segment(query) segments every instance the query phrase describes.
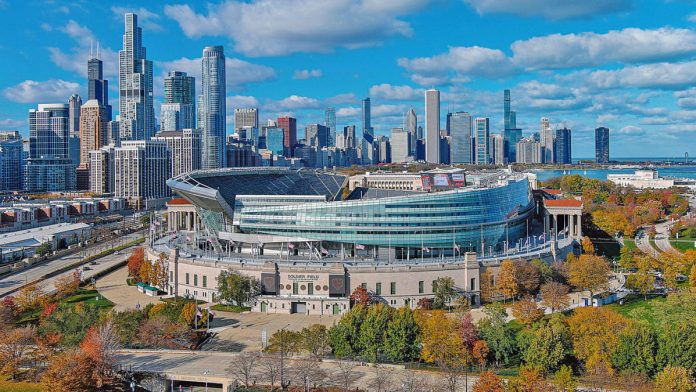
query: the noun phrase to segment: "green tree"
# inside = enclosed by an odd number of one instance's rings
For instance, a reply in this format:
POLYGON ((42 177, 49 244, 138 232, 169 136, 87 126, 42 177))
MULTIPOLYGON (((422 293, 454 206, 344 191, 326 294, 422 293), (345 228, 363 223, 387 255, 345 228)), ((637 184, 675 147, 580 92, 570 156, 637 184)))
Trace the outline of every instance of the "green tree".
POLYGON ((445 307, 452 299, 455 296, 456 292, 454 280, 450 277, 439 277, 433 282, 434 296, 434 301, 433 306, 437 309, 441 309, 445 307))
POLYGON ((308 352, 313 359, 317 360, 321 360, 327 352, 329 348, 329 335, 326 326, 322 324, 314 324, 304 328, 300 331, 301 339, 301 349, 308 352))
POLYGON ((485 341, 489 348, 490 352, 495 361, 496 367, 503 363, 507 365, 514 354, 516 347, 514 334, 511 328, 506 322, 506 313, 504 308, 496 303, 485 307, 484 312, 487 317, 479 321, 478 326, 479 336, 485 341))
POLYGON ((133 343, 137 338, 139 325, 145 320, 145 312, 138 310, 127 310, 120 312, 114 312, 110 315, 114 323, 117 335, 118 335, 121 343, 125 345, 133 343))
POLYGON ((558 387, 561 392, 573 392, 577 389, 578 383, 577 378, 573 375, 573 371, 570 367, 566 365, 562 365, 559 370, 555 373, 554 378, 554 384, 558 387))
POLYGON ((44 242, 36 248, 35 252, 37 255, 42 257, 49 254, 52 250, 52 244, 49 242, 44 242))
POLYGON ((74 305, 70 304, 62 304, 48 316, 42 319, 39 325, 39 334, 44 335, 51 333, 58 333, 61 337, 61 344, 71 347, 77 347, 83 339, 89 328, 99 320, 102 313, 96 304, 87 302, 74 305))
POLYGON ((528 344, 522 352, 522 358, 525 363, 540 367, 545 372, 552 372, 558 369, 559 365, 565 360, 571 349, 571 343, 568 328, 562 316, 556 315, 549 320, 537 323, 534 327, 528 340, 528 344))
POLYGON ((633 324, 628 327, 619 335, 619 339, 617 347, 611 354, 611 362, 614 368, 620 371, 625 370, 629 370, 641 373, 646 376, 652 376, 656 368, 657 338, 651 328, 642 324, 633 324))
POLYGON ((237 306, 242 306, 255 297, 260 293, 260 283, 253 277, 244 275, 234 271, 226 271, 222 270, 218 277, 218 295, 221 300, 229 302, 234 302, 237 306))
POLYGON ((338 323, 331 327, 329 331, 329 337, 330 345, 335 356, 339 358, 347 358, 356 356, 360 353, 359 336, 360 329, 366 315, 367 309, 361 305, 356 305, 349 311, 342 316, 338 323))
POLYGON ((541 284, 545 284, 550 282, 553 280, 554 272, 551 265, 538 258, 530 260, 530 264, 534 265, 539 272, 540 282, 541 284))
POLYGON ((392 308, 381 303, 369 307, 366 313, 364 321, 360 327, 358 340, 361 351, 361 355, 371 362, 377 362, 381 353, 384 340, 385 333, 389 324, 392 308))
POLYGON ((659 342, 657 360, 660 367, 669 366, 682 367, 688 370, 693 374, 696 374, 696 329, 693 325, 693 319, 683 320, 677 324, 664 329, 659 338, 659 342))
POLYGON ((384 352, 388 359, 395 362, 408 362, 415 361, 419 358, 420 352, 420 329, 413 312, 409 307, 402 307, 394 312, 392 319, 387 328, 386 335, 384 339, 384 352))
POLYGON ((647 299, 647 294, 653 290, 656 277, 651 273, 651 269, 648 261, 645 257, 638 260, 638 270, 634 273, 627 276, 625 284, 627 288, 629 288, 638 291, 643 294, 645 299, 647 299))
POLYGON ((696 384, 694 381, 693 377, 688 370, 680 367, 667 366, 656 376, 654 392, 693 392, 696 388, 696 384))

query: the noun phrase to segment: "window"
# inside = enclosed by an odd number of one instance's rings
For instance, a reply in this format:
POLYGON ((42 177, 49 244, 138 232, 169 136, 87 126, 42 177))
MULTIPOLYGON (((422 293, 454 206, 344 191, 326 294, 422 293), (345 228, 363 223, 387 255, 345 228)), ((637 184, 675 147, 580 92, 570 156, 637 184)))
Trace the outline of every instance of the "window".
POLYGON ((193 283, 194 281, 194 286, 197 286, 198 284, 198 275, 196 274, 194 274, 194 278, 193 283))
POLYGON ((169 271, 169 280, 173 282, 174 278, 173 277, 173 271, 169 271))
POLYGON ((393 295, 397 294, 396 293, 396 282, 391 282, 390 287, 390 293, 393 295))
POLYGON ((471 291, 475 291, 475 278, 471 278, 471 280, 470 285, 471 283, 470 289, 471 291))
POLYGON ((367 288, 367 283, 361 283, 360 287, 361 285, 361 289, 362 288, 366 290, 367 288))
POLYGON ((189 282, 189 273, 186 273, 185 276, 185 284, 187 284, 188 286, 189 282))
POLYGON ((377 282, 376 285, 375 291, 376 295, 381 295, 381 282, 377 282))
POLYGON ((205 276, 202 276, 202 287, 207 288, 207 276, 203 275, 205 276))
POLYGON ((437 288, 437 282, 438 281, 434 280, 432 282, 432 292, 435 293, 437 288))
POLYGON ((298 284, 297 282, 293 282, 292 289, 292 293, 293 295, 297 295, 298 293, 298 284))
POLYGON ((418 284, 418 292, 419 294, 423 294, 424 292, 424 281, 419 281, 418 284))

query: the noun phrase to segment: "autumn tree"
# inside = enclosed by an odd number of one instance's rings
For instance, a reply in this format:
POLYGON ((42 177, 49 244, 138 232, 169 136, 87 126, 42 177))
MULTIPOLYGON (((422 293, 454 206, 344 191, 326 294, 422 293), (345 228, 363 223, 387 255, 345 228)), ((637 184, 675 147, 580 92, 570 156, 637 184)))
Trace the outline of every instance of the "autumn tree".
POLYGON ((56 279, 54 284, 56 291, 56 297, 59 298, 65 297, 75 292, 79 288, 81 280, 81 274, 79 270, 74 270, 72 273, 61 276, 56 279))
POLYGON ((41 383, 45 390, 55 392, 89 392, 94 390, 94 386, 92 376, 94 372, 94 368, 92 362, 77 350, 67 350, 53 357, 49 363, 48 367, 41 377, 41 383))
POLYGON ((519 376, 512 384, 509 388, 510 392, 553 392, 553 388, 547 383, 544 377, 544 372, 542 368, 534 365, 524 365, 520 367, 519 376))
POLYGON ((590 298, 593 298, 594 293, 604 290, 608 287, 609 276, 611 272, 609 265, 604 257, 584 254, 570 262, 569 267, 569 283, 579 289, 590 291, 590 298))
POLYGON ((80 346, 80 352, 85 358, 91 362, 91 366, 93 370, 92 377, 94 385, 101 387, 106 384, 109 377, 112 377, 112 371, 115 364, 115 355, 120 346, 119 338, 112 320, 107 320, 103 325, 91 327, 85 336, 80 346))
POLYGON ((643 294, 645 299, 647 299, 647 294, 654 290, 654 286, 656 278, 651 272, 650 266, 648 260, 644 258, 637 259, 638 269, 635 273, 628 275, 625 283, 626 287, 637 291, 643 294))
POLYGON ((259 364, 259 354, 255 352, 244 352, 233 359, 225 370, 239 381, 241 381, 246 388, 250 387, 258 370, 259 364))
POLYGON ((484 372, 488 359, 490 351, 485 341, 481 340, 478 340, 474 342, 472 349, 472 355, 479 365, 480 372, 484 372))
POLYGON ((480 276, 480 286, 481 298, 482 302, 492 302, 497 295, 496 287, 495 287, 493 274, 486 269, 480 276))
POLYGON ((473 388, 473 392, 505 392, 505 387, 502 380, 490 370, 484 372, 480 375, 478 380, 474 383, 473 388))
POLYGON ((153 271, 153 267, 151 263, 147 260, 146 260, 140 264, 140 267, 138 275, 139 281, 147 284, 151 284, 152 282, 153 271))
POLYGON ((496 280, 496 285, 497 291, 501 293, 505 300, 509 298, 514 299, 519 292, 519 286, 516 278, 515 277, 515 266, 511 261, 506 259, 501 263, 496 280))
POLYGON ((355 305, 361 305, 366 307, 371 303, 372 299, 370 294, 363 286, 357 286, 353 291, 350 296, 351 302, 355 305))
POLYGON ((145 255, 143 247, 138 247, 133 250, 132 254, 128 257, 127 261, 127 265, 128 271, 129 276, 139 278, 140 274, 140 270, 141 266, 145 260, 145 255))
POLYGON ((16 379, 22 367, 28 362, 35 343, 36 335, 36 330, 32 325, 20 328, 6 328, 0 329, 0 373, 9 375, 11 379, 16 379))
POLYGON ((15 301, 17 305, 19 310, 22 312, 35 308, 43 304, 47 300, 47 296, 43 289, 36 284, 31 284, 24 287, 18 291, 15 297, 15 301))
POLYGON ((679 367, 667 366, 655 377, 655 392, 693 392, 696 388, 696 384, 692 375, 685 368, 679 367))
POLYGON ((471 313, 468 312, 460 318, 459 327, 459 332, 463 342, 468 351, 471 352, 475 342, 479 339, 477 331, 472 319, 471 313))
POLYGON ((610 309, 605 307, 585 307, 575 309, 574 314, 567 319, 569 329, 573 347, 574 354, 580 361, 587 362, 594 356, 597 360, 601 360, 608 363, 610 354, 615 350, 618 345, 620 333, 628 326, 629 320, 610 309))
POLYGON ((542 309, 537 306, 536 302, 527 297, 520 300, 513 304, 512 309, 512 315, 523 324, 530 325, 543 317, 544 313, 542 309))
POLYGON ((329 335, 326 326, 322 324, 314 324, 304 328, 300 332, 300 345, 302 350, 308 352, 313 360, 322 360, 329 351, 329 335))
POLYGON ((578 385, 577 379, 574 375, 572 369, 566 365, 562 365, 558 371, 554 375, 554 383, 560 392, 575 392, 578 385))
POLYGON ((553 313, 558 310, 566 309, 569 305, 570 300, 569 297, 569 287, 561 283, 552 281, 541 286, 540 292, 542 299, 542 305, 546 306, 553 313))
POLYGON ((591 240, 588 236, 584 236, 582 240, 582 247, 583 253, 591 255, 595 255, 595 248, 591 240))
POLYGON ((430 316, 426 318, 422 324, 422 340, 421 357, 424 361, 437 364, 446 374, 447 387, 449 391, 453 392, 457 390, 460 375, 465 369, 467 365, 468 354, 460 335, 457 332, 457 324, 456 320, 448 318, 442 310, 436 310, 430 316))
POLYGON ((541 281, 541 274, 537 263, 529 262, 525 260, 517 260, 513 262, 515 274, 515 279, 520 293, 527 295, 533 295, 538 292, 541 281))

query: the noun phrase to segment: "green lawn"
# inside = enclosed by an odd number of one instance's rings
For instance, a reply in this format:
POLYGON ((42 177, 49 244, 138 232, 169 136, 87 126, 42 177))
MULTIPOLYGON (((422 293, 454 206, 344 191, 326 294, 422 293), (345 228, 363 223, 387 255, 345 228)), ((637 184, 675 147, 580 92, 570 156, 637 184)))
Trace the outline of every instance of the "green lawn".
POLYGON ((40 392, 43 390, 40 384, 25 381, 19 382, 14 382, 7 379, 4 375, 0 375, 0 391, 7 392, 40 392))
POLYGON ((637 246, 635 240, 632 238, 625 238, 623 241, 623 245, 629 250, 633 250, 637 249, 637 246))
POLYGON ((211 307, 212 310, 225 312, 240 313, 245 311, 249 311, 252 309, 249 307, 245 307, 234 305, 230 305, 216 304, 211 307))
MULTIPOLYGON (((101 309, 111 309, 114 305, 113 303, 98 293, 98 291, 91 286, 87 286, 78 289, 74 294, 62 299, 58 302, 59 306, 65 303, 74 305, 81 302, 87 304, 96 304, 101 309)), ((17 324, 23 324, 37 322, 43 309, 41 306, 40 308, 27 311, 21 314, 18 319, 17 324)), ((1 392, 4 389, 0 389, 1 392)))
POLYGON ((696 250, 696 247, 694 246, 694 242, 696 242, 696 239, 690 238, 683 238, 677 239, 679 240, 672 238, 670 241, 671 245, 675 248, 683 252, 689 249, 693 249, 696 250))
POLYGON ((654 308, 658 305, 665 302, 667 298, 660 296, 649 296, 646 301, 643 296, 633 295, 629 295, 624 300, 624 304, 622 305, 615 303, 606 306, 629 318, 638 321, 643 320, 649 323, 653 328, 663 323, 655 318, 654 308))

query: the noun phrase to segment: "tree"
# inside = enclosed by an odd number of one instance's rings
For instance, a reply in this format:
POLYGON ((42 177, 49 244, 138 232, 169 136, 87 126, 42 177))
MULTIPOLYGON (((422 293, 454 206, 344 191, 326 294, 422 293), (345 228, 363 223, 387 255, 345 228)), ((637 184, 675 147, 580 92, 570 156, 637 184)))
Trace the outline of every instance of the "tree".
POLYGON ((553 313, 557 310, 562 310, 568 307, 570 301, 568 296, 569 290, 568 286, 561 283, 552 281, 541 286, 540 292, 542 299, 542 305, 546 306, 553 313))
POLYGON ((34 345, 36 337, 36 330, 32 325, 20 328, 14 328, 0 329, 0 373, 7 374, 14 380, 20 372, 21 367, 28 361, 34 345))
POLYGON ((242 306, 247 303, 260 294, 260 285, 257 279, 251 276, 244 275, 235 271, 228 271, 222 270, 218 277, 218 293, 220 300, 228 302, 234 302, 237 306, 242 306))
POLYGON ((654 289, 655 277, 651 272, 649 262, 644 258, 640 258, 638 261, 638 268, 637 272, 627 276, 625 284, 627 288, 635 290, 643 294, 645 299, 647 299, 647 294, 654 289))
POLYGON ((115 326, 111 320, 107 320, 103 325, 97 327, 95 326, 91 327, 80 345, 80 352, 86 359, 90 360, 93 371, 92 378, 95 385, 100 387, 105 385, 106 381, 111 375, 113 367, 115 364, 115 357, 116 351, 120 346, 119 338, 116 332, 115 326))
POLYGON ((541 274, 537 264, 523 260, 517 260, 513 262, 515 273, 515 278, 520 292, 527 295, 533 295, 538 292, 541 281, 541 274))
POLYGON ((378 365, 373 366, 374 376, 369 384, 370 390, 376 392, 390 392, 394 390, 393 381, 393 372, 390 368, 378 365))
POLYGON ((675 324, 668 324, 669 327, 664 329, 659 337, 659 344, 657 357, 657 361, 660 367, 670 366, 677 367, 682 367, 696 375, 696 331, 693 326, 693 318, 682 320, 675 324))
POLYGON ((507 364, 513 356, 515 349, 514 333, 506 322, 506 313, 504 307, 494 304, 485 307, 484 312, 487 317, 479 321, 478 326, 479 336, 486 342, 497 367, 502 363, 507 364))
POLYGON ((468 351, 471 352, 475 342, 478 340, 478 334, 472 318, 471 313, 467 313, 460 319, 459 328, 459 332, 463 342, 468 351))
POLYGON ((161 348, 184 349, 190 348, 193 343, 194 336, 188 326, 178 323, 173 322, 161 316, 147 319, 140 327, 138 333, 138 343, 143 346, 150 348, 161 348))
POLYGON ((145 259, 145 255, 143 247, 138 247, 133 250, 132 254, 128 257, 127 262, 128 272, 129 276, 138 278, 140 275, 140 268, 145 259))
POLYGON ((543 369, 537 366, 531 365, 524 365, 520 367, 520 373, 518 378, 510 387, 511 392, 549 392, 553 391, 552 387, 545 381, 543 369))
POLYGON ((74 305, 67 303, 62 303, 53 311, 47 316, 42 319, 37 330, 42 336, 51 333, 59 334, 61 337, 61 344, 70 347, 76 347, 80 344, 90 328, 93 325, 99 320, 103 313, 95 303, 83 302, 74 305))
POLYGON ((584 254, 569 263, 569 280, 572 285, 579 289, 590 291, 590 298, 592 299, 595 292, 606 289, 608 285, 609 276, 611 271, 609 266, 604 257, 584 254))
POLYGON ((595 248, 591 240, 588 236, 584 236, 582 240, 582 247, 583 253, 591 255, 595 255, 595 248))
POLYGON ((488 359, 489 352, 490 352, 488 347, 485 341, 481 340, 477 340, 474 344, 471 351, 474 358, 475 358, 479 365, 480 372, 484 372, 488 359))
POLYGON ((562 365, 559 370, 555 373, 554 378, 554 383, 558 388, 560 392, 575 392, 578 384, 577 378, 573 374, 572 369, 566 365, 562 365))
POLYGON ((494 279, 492 274, 487 270, 480 274, 480 282, 481 300, 484 302, 492 302, 495 297, 496 297, 497 293, 494 283, 494 279))
POLYGON ((574 354, 580 361, 587 362, 594 356, 597 361, 601 360, 608 363, 610 354, 614 351, 618 344, 621 332, 628 326, 629 322, 626 318, 606 307, 585 307, 575 309, 574 314, 567 319, 573 347, 574 354))
POLYGON ((153 271, 153 267, 151 263, 147 260, 144 261, 144 262, 140 264, 140 267, 138 275, 139 281, 147 284, 151 284, 152 282, 153 271))
POLYGON ((551 372, 557 369, 570 352, 571 344, 568 328, 563 317, 559 315, 555 315, 550 320, 541 322, 535 325, 529 333, 528 339, 526 347, 522 348, 522 358, 525 363, 536 366, 546 372, 551 372))
POLYGON ((390 319, 391 311, 392 308, 381 303, 378 303, 369 307, 367 311, 366 316, 360 328, 359 337, 359 344, 361 348, 361 354, 370 362, 377 362, 384 343, 384 339, 390 319))
POLYGON ((15 301, 18 307, 19 311, 24 312, 38 307, 42 305, 47 300, 47 296, 43 289, 36 284, 31 284, 24 287, 18 291, 15 297, 15 301))
POLYGON ((496 283, 497 291, 501 293, 505 299, 510 298, 514 299, 519 292, 519 287, 515 275, 515 266, 511 261, 506 259, 501 264, 499 268, 496 283))
POLYGON ((300 331, 301 345, 301 349, 309 353, 311 358, 318 361, 323 359, 329 350, 329 335, 326 326, 321 324, 314 324, 304 328, 300 331))
POLYGON ((179 321, 189 326, 193 325, 196 317, 197 311, 197 305, 195 301, 187 301, 183 306, 179 317, 179 321))
POLYGON ((351 361, 346 361, 340 360, 336 363, 337 365, 336 370, 333 379, 337 380, 341 388, 345 392, 349 392, 353 384, 360 378, 361 378, 362 374, 356 371, 356 363, 351 361))
POLYGON ((366 308, 361 305, 356 305, 350 311, 343 315, 337 324, 330 328, 329 335, 330 345, 335 356, 339 358, 353 357, 360 352, 359 337, 360 328, 366 315, 366 308))
POLYGON ((239 381, 241 381, 246 388, 250 387, 258 370, 259 362, 259 354, 255 352, 244 352, 235 358, 225 370, 239 381))
POLYGON ((81 274, 79 270, 75 270, 70 274, 64 275, 57 278, 54 284, 56 291, 56 297, 61 298, 65 297, 75 292, 79 288, 81 281, 81 274))
POLYGON ((655 383, 655 392, 693 392, 696 388, 696 384, 692 376, 687 369, 679 367, 667 366, 656 376, 655 383))
POLYGON ((434 308, 440 309, 445 307, 452 300, 456 293, 454 281, 451 277, 439 277, 433 282, 434 296, 434 308))
POLYGON ((696 291, 696 264, 692 265, 689 276, 689 284, 692 290, 692 291, 696 291))
POLYGON ((53 249, 53 245, 49 242, 44 242, 36 248, 35 252, 38 256, 42 257, 48 255, 53 249))
POLYGON ((310 392, 313 386, 316 390, 317 385, 321 383, 327 376, 326 372, 319 366, 318 360, 312 358, 296 361, 294 361, 292 369, 295 379, 299 381, 302 385, 304 392, 310 392))
POLYGON ((538 258, 534 258, 529 262, 537 269, 539 273, 540 283, 543 284, 548 283, 552 281, 554 277, 554 272, 552 268, 549 264, 538 258))
POLYGON ((657 340, 655 334, 649 326, 639 324, 630 325, 619 335, 619 339, 617 347, 611 354, 611 360, 613 367, 620 371, 625 370, 631 370, 642 374, 649 377, 653 375, 656 368, 657 340))
POLYGON ((93 363, 77 350, 69 350, 53 357, 49 363, 48 367, 41 377, 41 383, 45 390, 57 392, 88 392, 94 390, 94 386, 92 376, 94 372, 93 363))
POLYGON ((369 306, 372 301, 371 296, 366 289, 361 286, 357 286, 353 291, 350 296, 350 300, 354 305, 369 306))
POLYGON ((448 390, 452 392, 456 391, 460 375, 464 371, 467 364, 468 354, 460 335, 457 332, 457 321, 447 317, 444 312, 440 310, 435 310, 422 324, 422 340, 421 357, 424 361, 437 364, 439 368, 446 373, 446 379, 448 390))
POLYGON ((402 307, 393 312, 392 318, 387 327, 386 334, 384 338, 384 352, 388 359, 395 362, 408 362, 415 361, 419 358, 420 352, 420 328, 411 309, 407 307, 402 307))
POLYGON ((299 351, 301 346, 301 338, 298 332, 281 329, 274 333, 269 340, 269 343, 265 350, 276 355, 279 361, 279 380, 282 389, 285 389, 289 384, 289 378, 287 372, 287 360, 289 356, 299 351))
POLYGON ((530 325, 543 317, 544 311, 537 306, 536 302, 535 302, 529 298, 525 298, 516 302, 512 307, 512 315, 522 323, 526 325, 530 325))
POLYGON ((505 392, 505 388, 503 383, 501 379, 490 370, 482 373, 479 378, 474 384, 473 388, 473 392, 505 392))
POLYGON ((281 363, 280 358, 276 355, 263 355, 260 359, 260 363, 267 380, 268 380, 271 386, 271 391, 275 391, 275 384, 279 377, 280 373, 281 363))

